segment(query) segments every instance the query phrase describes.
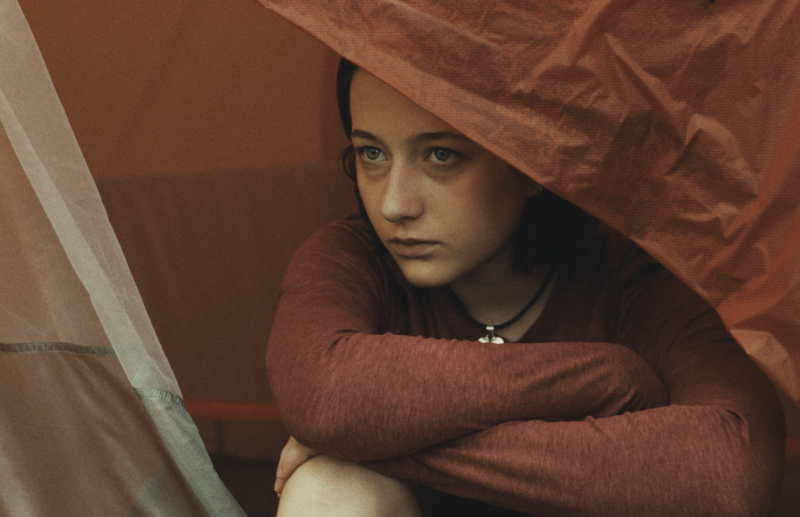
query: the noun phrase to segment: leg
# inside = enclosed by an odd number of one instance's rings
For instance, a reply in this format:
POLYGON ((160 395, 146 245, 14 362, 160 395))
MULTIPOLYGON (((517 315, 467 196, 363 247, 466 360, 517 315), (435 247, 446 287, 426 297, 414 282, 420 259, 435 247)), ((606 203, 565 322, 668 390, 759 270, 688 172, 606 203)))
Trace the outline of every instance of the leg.
POLYGON ((408 487, 400 481, 371 471, 360 466, 356 463, 322 455, 313 457, 300 466, 290 477, 281 496, 277 517, 315 517, 319 516, 340 517, 362 516, 369 517, 423 517, 418 504, 408 487))

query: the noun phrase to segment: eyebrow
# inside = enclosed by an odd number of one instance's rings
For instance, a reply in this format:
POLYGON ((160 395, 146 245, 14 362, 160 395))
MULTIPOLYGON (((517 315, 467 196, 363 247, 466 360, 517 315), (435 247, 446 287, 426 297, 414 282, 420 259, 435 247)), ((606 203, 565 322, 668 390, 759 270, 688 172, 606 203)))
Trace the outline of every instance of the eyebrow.
MULTIPOLYGON (((465 142, 473 142, 465 136, 459 133, 450 131, 441 131, 439 132, 429 132, 423 133, 409 137, 405 142, 409 144, 416 144, 444 139, 453 139, 465 142)), ((358 137, 378 143, 383 143, 381 139, 369 132, 358 129, 353 129, 351 132, 351 138, 358 137)))
POLYGON ((378 143, 382 143, 382 141, 374 135, 366 131, 361 130, 357 129, 352 129, 350 136, 351 138, 356 137, 362 138, 364 139, 373 141, 378 143))

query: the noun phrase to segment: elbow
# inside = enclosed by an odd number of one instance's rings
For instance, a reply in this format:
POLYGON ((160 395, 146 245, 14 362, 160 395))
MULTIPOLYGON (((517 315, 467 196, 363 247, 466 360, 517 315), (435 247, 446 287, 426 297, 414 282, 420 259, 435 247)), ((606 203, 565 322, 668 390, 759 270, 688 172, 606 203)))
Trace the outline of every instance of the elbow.
POLYGON ((700 464, 697 457, 681 463, 668 477, 661 476, 660 486, 648 499, 639 501, 634 507, 646 509, 646 514, 667 517, 681 516, 738 517, 767 517, 773 514, 780 492, 782 469, 764 469, 764 465, 758 465, 731 454, 715 454, 712 462, 709 457, 700 464))
POLYGON ((712 497, 712 500, 716 499, 714 504, 718 509, 714 515, 733 517, 767 517, 773 514, 780 494, 781 474, 774 476, 760 476, 752 474, 748 476, 739 476, 738 480, 734 479, 730 481, 730 490, 721 490, 716 498, 712 497))
POLYGON ((736 488, 742 496, 736 507, 730 509, 730 515, 735 516, 766 517, 772 515, 778 503, 781 489, 784 469, 784 459, 782 455, 779 460, 773 461, 771 465, 752 465, 747 472, 740 473, 736 488))
POLYGON ((277 339, 273 335, 267 350, 267 372, 270 389, 282 423, 291 436, 304 446, 322 452, 327 452, 326 445, 330 442, 331 426, 327 421, 331 419, 334 404, 326 404, 326 400, 322 396, 325 392, 320 385, 321 375, 307 365, 314 363, 299 355, 295 347, 284 346, 287 340, 277 339))
POLYGON ((283 425, 292 437, 305 446, 325 454, 345 459, 358 460, 355 456, 359 448, 357 443, 353 443, 358 434, 354 432, 357 424, 357 418, 353 416, 356 412, 350 410, 353 404, 334 383, 322 382, 328 377, 317 372, 309 373, 308 369, 292 368, 292 363, 268 360, 268 372, 271 391, 283 425))
POLYGON ((733 446, 709 474, 713 481, 704 495, 717 509, 715 515, 735 517, 766 517, 772 515, 779 499, 784 469, 785 451, 783 445, 785 438, 764 440, 750 433, 761 434, 755 429, 748 429, 737 446, 733 446))
POLYGON ((356 461, 367 459, 372 459, 368 448, 360 440, 360 435, 347 426, 337 414, 331 414, 329 409, 325 411, 307 407, 300 411, 291 411, 285 420, 284 425, 292 436, 303 445, 330 456, 356 461))
POLYGON ((730 448, 730 457, 727 465, 722 465, 730 484, 728 490, 732 497, 726 498, 730 504, 725 515, 759 517, 772 515, 779 501, 785 467, 786 443, 786 429, 783 413, 777 401, 764 396, 762 403, 762 412, 758 415, 748 415, 743 412, 727 409, 727 416, 738 424, 738 429, 736 446, 730 448))
POLYGON ((304 446, 328 455, 351 460, 359 460, 357 452, 363 452, 363 443, 359 448, 358 433, 354 433, 353 422, 346 418, 348 411, 343 409, 343 404, 337 403, 335 394, 323 389, 305 389, 283 390, 275 386, 272 391, 283 424, 291 436, 304 446))
POLYGON ((323 401, 315 394, 318 390, 310 389, 305 389, 290 382, 283 382, 280 375, 275 375, 270 378, 271 391, 283 425, 292 437, 305 446, 321 452, 328 452, 328 446, 332 439, 332 435, 336 434, 334 418, 331 405, 326 408, 323 401))

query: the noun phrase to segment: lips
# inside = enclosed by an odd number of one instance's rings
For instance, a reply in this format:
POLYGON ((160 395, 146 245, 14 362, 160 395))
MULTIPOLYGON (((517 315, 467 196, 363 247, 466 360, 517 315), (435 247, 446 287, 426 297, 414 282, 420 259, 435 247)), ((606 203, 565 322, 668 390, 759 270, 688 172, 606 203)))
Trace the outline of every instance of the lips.
POLYGON ((391 250, 393 251, 395 255, 405 258, 421 258, 427 256, 439 243, 435 241, 428 241, 416 239, 390 239, 389 242, 391 250))

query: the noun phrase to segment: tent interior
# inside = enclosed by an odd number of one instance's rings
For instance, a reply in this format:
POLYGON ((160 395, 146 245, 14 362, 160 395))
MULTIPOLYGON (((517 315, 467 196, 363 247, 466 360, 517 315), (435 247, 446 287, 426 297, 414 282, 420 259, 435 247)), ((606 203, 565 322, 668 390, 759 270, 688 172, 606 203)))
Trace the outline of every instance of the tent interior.
MULTIPOLYGON (((337 55, 254 2, 189 2, 118 4, 99 2, 22 2, 22 7, 34 33, 78 141, 95 180, 154 327, 190 408, 192 401, 270 403, 265 364, 265 349, 283 272, 296 246, 323 224, 351 213, 356 207, 349 180, 338 170, 338 156, 346 144, 332 95, 337 55)), ((197 418, 199 428, 211 451, 250 457, 275 458, 286 438, 278 424, 197 418)))
MULTIPOLYGON (((339 121, 334 92, 338 54, 254 1, 190 0, 124 2, 101 0, 19 0, 78 144, 93 177, 152 324, 207 451, 219 463, 266 466, 262 473, 273 467, 288 436, 273 405, 265 368, 265 352, 282 275, 295 249, 315 230, 356 210, 353 186, 339 168, 340 153, 347 143, 339 121)), ((800 510, 800 413, 784 398, 789 438, 781 516, 800 510)), ((246 488, 229 486, 234 495, 249 490, 270 492, 270 479, 245 479, 246 488)), ((267 515, 263 509, 252 509, 250 515, 267 515)))

